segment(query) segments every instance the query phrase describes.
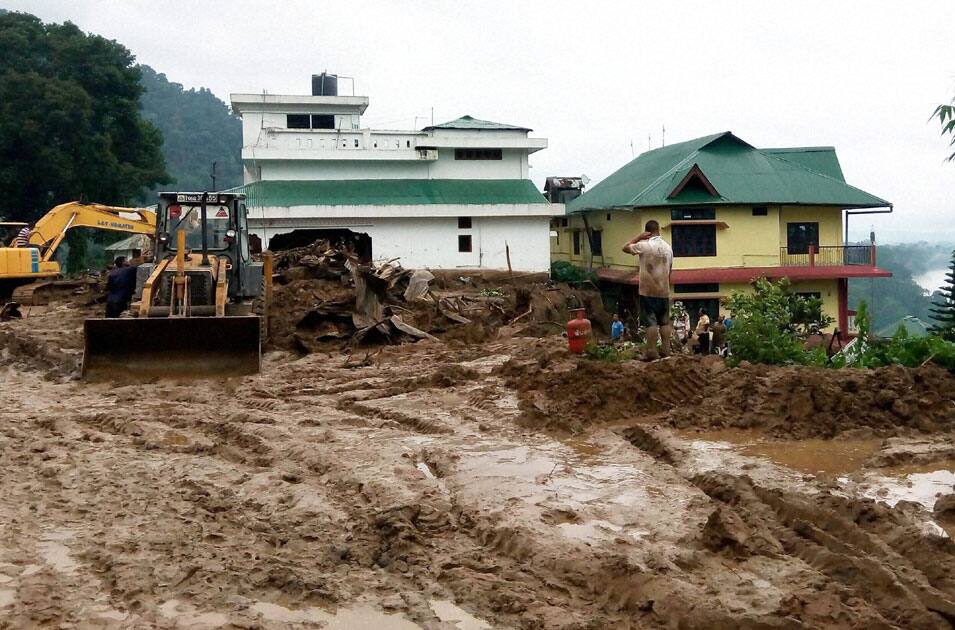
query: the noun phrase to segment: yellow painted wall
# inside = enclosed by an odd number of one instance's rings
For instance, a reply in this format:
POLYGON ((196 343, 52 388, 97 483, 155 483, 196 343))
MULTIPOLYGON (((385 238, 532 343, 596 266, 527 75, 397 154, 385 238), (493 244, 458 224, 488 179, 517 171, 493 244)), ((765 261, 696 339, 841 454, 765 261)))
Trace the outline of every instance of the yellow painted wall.
MULTIPOLYGON (((842 217, 840 209, 780 206, 768 206, 767 216, 752 216, 752 206, 716 207, 716 220, 727 224, 726 228, 717 227, 717 255, 710 257, 678 257, 674 259, 674 269, 691 269, 721 267, 758 267, 779 265, 779 250, 786 245, 787 223, 812 221, 819 222, 820 246, 842 246, 842 217)), ((635 211, 590 212, 588 218, 591 228, 602 231, 603 257, 594 256, 594 267, 631 268, 638 266, 636 258, 621 252, 622 245, 642 231, 647 220, 656 219, 663 227, 671 223, 670 207, 635 211)), ((572 254, 572 231, 585 229, 581 215, 569 215, 567 227, 554 227, 560 233, 558 238, 551 238, 553 260, 567 260, 582 265, 589 264, 589 246, 585 235, 581 235, 581 251, 579 257, 572 254)), ((664 229, 661 236, 668 241, 672 241, 670 229, 664 229)))

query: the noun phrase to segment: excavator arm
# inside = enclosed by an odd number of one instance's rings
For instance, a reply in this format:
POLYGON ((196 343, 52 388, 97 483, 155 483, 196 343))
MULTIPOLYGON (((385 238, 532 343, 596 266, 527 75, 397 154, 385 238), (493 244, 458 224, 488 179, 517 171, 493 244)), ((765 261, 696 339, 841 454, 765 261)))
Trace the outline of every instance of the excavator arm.
POLYGON ((156 226, 156 213, 142 208, 115 207, 98 204, 86 204, 79 202, 68 202, 55 207, 38 220, 30 236, 29 246, 41 249, 41 262, 49 262, 69 230, 78 227, 85 227, 110 231, 155 236, 156 226))

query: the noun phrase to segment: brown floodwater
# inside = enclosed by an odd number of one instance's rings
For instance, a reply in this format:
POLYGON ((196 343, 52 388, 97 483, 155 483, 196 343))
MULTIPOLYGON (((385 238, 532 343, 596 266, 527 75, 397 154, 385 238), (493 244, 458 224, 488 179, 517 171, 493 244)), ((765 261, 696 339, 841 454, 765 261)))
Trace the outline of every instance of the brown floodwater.
POLYGON ((740 454, 767 459, 778 465, 802 472, 824 477, 829 477, 847 474, 861 469, 866 459, 879 450, 882 440, 877 438, 824 440, 820 439, 786 440, 769 440, 760 431, 739 429, 724 429, 709 431, 678 431, 678 435, 685 440, 728 443, 740 454))

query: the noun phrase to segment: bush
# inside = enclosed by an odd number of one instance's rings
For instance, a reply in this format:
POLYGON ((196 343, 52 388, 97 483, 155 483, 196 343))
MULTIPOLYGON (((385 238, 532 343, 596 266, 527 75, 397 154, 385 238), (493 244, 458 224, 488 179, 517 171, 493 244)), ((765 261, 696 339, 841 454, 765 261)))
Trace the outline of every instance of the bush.
POLYGON ((777 364, 814 364, 825 361, 826 356, 804 350, 803 343, 805 336, 828 326, 832 320, 821 313, 821 300, 795 295, 787 278, 773 283, 763 277, 753 283, 753 293, 734 292, 726 304, 733 315, 733 325, 727 332, 727 342, 731 349, 730 364, 736 364, 743 360, 756 363, 777 364))
POLYGON ((856 319, 859 335, 855 346, 847 352, 846 362, 856 367, 867 368, 874 368, 892 365, 900 365, 908 367, 919 367, 929 362, 933 362, 955 374, 955 344, 941 337, 932 335, 924 337, 910 337, 904 327, 900 326, 894 336, 888 340, 876 340, 870 335, 871 323, 866 303, 862 301, 859 306, 856 319))
POLYGON ((632 360, 638 358, 638 349, 636 345, 630 342, 624 342, 618 346, 606 345, 594 343, 590 343, 584 348, 585 355, 588 359, 609 362, 613 363, 628 360, 632 360))
POLYGON ((571 284, 581 283, 590 281, 596 283, 597 279, 595 274, 578 267, 567 261, 554 261, 551 266, 551 279, 556 282, 561 282, 571 284))

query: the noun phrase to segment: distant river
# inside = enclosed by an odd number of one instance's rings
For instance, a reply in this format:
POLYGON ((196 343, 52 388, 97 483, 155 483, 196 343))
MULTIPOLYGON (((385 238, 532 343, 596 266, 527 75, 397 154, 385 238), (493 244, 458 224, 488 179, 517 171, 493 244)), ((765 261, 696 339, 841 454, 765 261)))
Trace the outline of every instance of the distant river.
POLYGON ((949 272, 947 268, 938 269, 929 271, 914 277, 914 280, 923 288, 931 293, 945 284, 946 280, 946 274, 949 272))

